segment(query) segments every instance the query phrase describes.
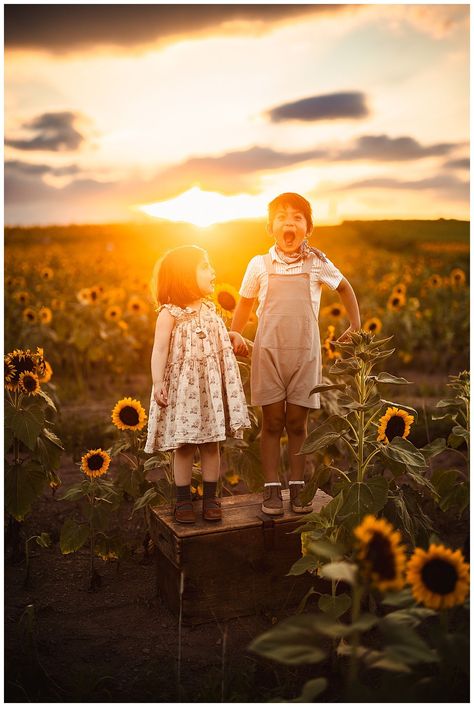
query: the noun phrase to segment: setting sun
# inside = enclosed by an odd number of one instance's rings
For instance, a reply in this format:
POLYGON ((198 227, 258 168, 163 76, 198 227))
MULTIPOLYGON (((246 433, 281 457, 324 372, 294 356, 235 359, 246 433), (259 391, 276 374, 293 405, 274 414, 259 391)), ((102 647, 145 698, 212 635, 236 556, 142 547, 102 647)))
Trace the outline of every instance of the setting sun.
POLYGON ((243 195, 225 196, 216 192, 206 192, 197 187, 194 187, 172 199, 134 207, 150 216, 177 222, 186 222, 201 227, 234 220, 260 217, 266 212, 267 197, 261 195, 257 196, 243 195))

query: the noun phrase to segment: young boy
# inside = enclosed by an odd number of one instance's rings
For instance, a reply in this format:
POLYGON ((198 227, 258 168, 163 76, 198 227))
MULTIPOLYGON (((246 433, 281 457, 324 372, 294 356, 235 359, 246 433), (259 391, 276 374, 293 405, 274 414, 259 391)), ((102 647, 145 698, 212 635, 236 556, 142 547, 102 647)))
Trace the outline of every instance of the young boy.
MULTIPOLYGON (((252 355, 251 372, 251 389, 252 405, 262 405, 263 419, 261 437, 261 455, 265 481, 262 510, 269 515, 281 515, 283 511, 281 484, 278 477, 280 454, 280 439, 284 427, 287 431, 290 469, 290 498, 292 511, 299 513, 311 512, 312 504, 302 502, 301 495, 304 485, 305 456, 298 453, 307 435, 308 410, 320 408, 319 394, 309 395, 310 391, 321 382, 321 350, 318 319, 322 282, 337 291, 348 314, 350 325, 340 338, 346 338, 348 331, 360 329, 360 318, 357 300, 352 287, 337 268, 318 250, 310 247, 307 240, 313 229, 311 205, 306 199, 296 193, 284 193, 275 198, 269 205, 267 230, 276 242, 266 255, 256 255, 249 263, 240 288, 241 297, 235 311, 231 326, 231 332, 240 333, 246 325, 256 297, 258 297, 258 326, 252 355)), ((238 353, 243 353, 245 344, 236 338, 233 349, 238 353)))

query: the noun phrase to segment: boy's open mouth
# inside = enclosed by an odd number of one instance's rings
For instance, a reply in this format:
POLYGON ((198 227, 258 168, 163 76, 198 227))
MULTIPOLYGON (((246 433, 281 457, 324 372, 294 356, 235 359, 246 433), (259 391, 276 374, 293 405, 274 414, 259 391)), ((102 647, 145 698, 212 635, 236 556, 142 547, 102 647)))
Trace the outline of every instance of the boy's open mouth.
POLYGON ((292 231, 287 230, 289 231, 284 231, 283 236, 286 245, 292 245, 295 239, 296 234, 292 231))

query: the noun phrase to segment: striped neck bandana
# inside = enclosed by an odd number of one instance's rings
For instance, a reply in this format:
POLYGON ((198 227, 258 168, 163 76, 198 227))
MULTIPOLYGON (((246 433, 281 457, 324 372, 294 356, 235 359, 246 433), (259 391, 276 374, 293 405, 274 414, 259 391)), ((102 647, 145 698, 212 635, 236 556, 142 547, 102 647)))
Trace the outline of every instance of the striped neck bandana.
POLYGON ((324 253, 318 249, 309 245, 309 244, 306 238, 302 243, 297 252, 293 254, 285 254, 276 244, 275 247, 278 255, 286 264, 292 264, 305 259, 314 253, 322 262, 327 262, 327 259, 324 253))

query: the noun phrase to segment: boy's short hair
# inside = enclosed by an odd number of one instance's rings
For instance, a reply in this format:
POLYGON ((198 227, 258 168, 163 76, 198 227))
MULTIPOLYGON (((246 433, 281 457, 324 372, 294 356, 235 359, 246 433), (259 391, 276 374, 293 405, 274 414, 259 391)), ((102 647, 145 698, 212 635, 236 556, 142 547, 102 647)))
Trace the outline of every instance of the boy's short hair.
POLYGON ((268 204, 268 221, 270 225, 273 221, 277 210, 281 207, 289 206, 302 212, 306 220, 308 228, 307 232, 310 234, 313 228, 312 209, 310 203, 302 196, 296 193, 288 192, 279 195, 268 204))

